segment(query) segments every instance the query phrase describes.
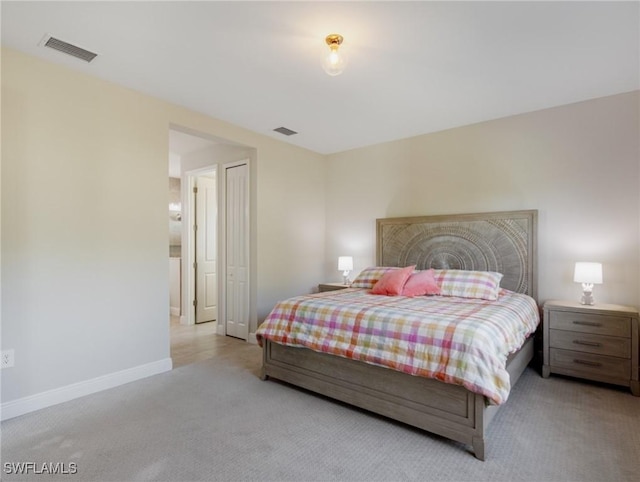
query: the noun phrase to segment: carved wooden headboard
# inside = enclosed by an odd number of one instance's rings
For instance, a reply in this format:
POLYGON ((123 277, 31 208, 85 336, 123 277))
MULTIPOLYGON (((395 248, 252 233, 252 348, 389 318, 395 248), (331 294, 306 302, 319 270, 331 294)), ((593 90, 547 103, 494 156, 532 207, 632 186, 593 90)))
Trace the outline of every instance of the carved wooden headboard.
POLYGON ((530 295, 537 300, 537 210, 501 212, 377 219, 377 265, 382 266, 402 266, 417 265, 417 270, 430 268, 475 270, 500 272, 504 275, 501 284, 503 288, 530 295))

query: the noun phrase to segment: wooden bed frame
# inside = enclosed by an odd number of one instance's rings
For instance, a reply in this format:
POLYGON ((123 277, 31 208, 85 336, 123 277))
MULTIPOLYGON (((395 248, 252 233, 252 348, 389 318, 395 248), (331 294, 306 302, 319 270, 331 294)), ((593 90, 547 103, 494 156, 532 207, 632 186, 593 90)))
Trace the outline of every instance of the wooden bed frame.
MULTIPOLYGON (((485 397, 474 393, 461 386, 446 384, 437 380, 417 377, 385 368, 302 348, 288 347, 264 340, 261 379, 274 378, 353 405, 471 446, 474 454, 480 461, 485 459, 485 435, 487 427, 501 406, 490 405, 485 397)), ((537 294, 536 257, 537 210, 492 213, 381 219, 377 219, 377 265, 382 266, 406 266, 416 264, 418 269, 439 268, 496 271, 505 274, 500 286, 515 291, 528 294, 535 299, 537 294)), ((533 337, 530 337, 519 351, 508 357, 507 366, 513 387, 533 357, 533 337)))

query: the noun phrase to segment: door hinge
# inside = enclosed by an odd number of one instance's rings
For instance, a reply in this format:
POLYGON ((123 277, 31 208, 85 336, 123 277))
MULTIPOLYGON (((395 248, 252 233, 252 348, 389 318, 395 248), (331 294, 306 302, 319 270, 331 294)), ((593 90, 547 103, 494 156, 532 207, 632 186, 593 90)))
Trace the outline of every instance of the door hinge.
POLYGON ((193 228, 194 232, 197 231, 197 225, 194 224, 193 228))
POLYGON ((196 269, 197 269, 197 262, 194 262, 193 264, 193 268, 196 269))
POLYGON ((197 300, 194 299, 193 302, 193 306, 196 307, 197 305, 197 300))
POLYGON ((193 187, 193 193, 196 194, 197 194, 198 190, 198 189, 197 187, 193 187))

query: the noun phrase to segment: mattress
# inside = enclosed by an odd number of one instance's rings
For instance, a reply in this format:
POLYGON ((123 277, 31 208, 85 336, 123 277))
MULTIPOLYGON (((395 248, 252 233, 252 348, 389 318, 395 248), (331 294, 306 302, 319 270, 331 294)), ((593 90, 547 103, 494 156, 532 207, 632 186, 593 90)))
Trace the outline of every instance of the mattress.
POLYGON ((260 345, 265 338, 279 344, 310 349, 319 352, 352 359, 417 376, 432 378, 448 383, 461 385, 473 392, 485 395, 491 404, 502 404, 507 400, 510 389, 510 380, 505 366, 508 355, 519 349, 529 335, 535 331, 540 319, 536 302, 529 296, 502 289, 497 301, 467 298, 436 296, 421 296, 413 297, 372 295, 369 289, 348 288, 343 290, 299 296, 279 302, 255 332, 260 345))

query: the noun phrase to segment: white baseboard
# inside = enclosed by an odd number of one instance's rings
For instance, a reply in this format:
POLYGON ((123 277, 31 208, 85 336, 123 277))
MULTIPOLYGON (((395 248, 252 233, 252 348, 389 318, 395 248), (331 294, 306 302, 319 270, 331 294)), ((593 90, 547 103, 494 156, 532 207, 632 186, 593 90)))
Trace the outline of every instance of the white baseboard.
POLYGON ((81 382, 50 390, 19 399, 0 404, 0 420, 7 420, 25 414, 64 402, 141 379, 171 370, 173 365, 170 357, 165 359, 116 372, 81 382))
POLYGON ((179 316, 181 315, 181 311, 180 307, 170 307, 170 315, 175 316, 179 316))

